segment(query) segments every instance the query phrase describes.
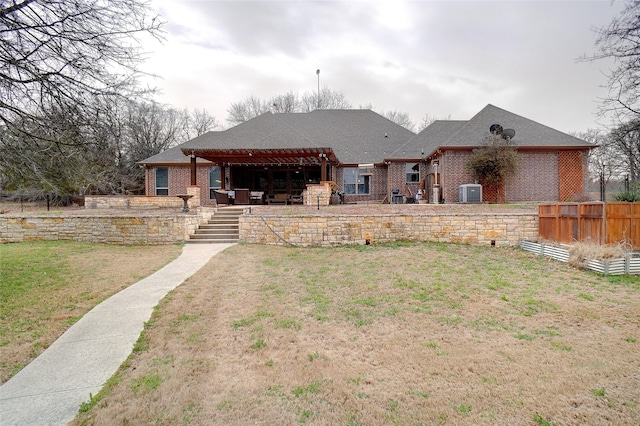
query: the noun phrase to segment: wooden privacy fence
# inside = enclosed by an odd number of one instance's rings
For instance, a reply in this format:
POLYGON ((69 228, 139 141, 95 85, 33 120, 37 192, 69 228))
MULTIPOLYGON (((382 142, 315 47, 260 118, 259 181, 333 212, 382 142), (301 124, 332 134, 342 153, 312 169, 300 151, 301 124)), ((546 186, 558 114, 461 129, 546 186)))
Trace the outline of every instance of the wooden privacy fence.
POLYGON ((539 206, 539 238, 561 243, 584 242, 589 242, 600 245, 617 244, 622 243, 627 244, 634 250, 640 250, 640 203, 621 202, 597 203, 567 203, 545 204, 539 206))

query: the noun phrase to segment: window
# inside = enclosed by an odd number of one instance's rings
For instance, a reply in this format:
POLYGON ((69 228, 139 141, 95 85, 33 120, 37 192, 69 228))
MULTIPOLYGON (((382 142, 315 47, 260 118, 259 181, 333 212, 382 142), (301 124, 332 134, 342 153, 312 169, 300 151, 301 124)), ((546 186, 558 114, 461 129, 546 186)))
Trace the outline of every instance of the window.
POLYGON ((406 171, 406 182, 419 182, 420 180, 419 167, 419 163, 405 163, 406 171))
POLYGON ((156 195, 169 195, 168 186, 168 167, 157 167, 155 170, 155 177, 156 195))
POLYGON ((221 168, 218 166, 209 167, 209 198, 213 200, 215 197, 214 191, 222 187, 221 182, 222 184, 221 175, 221 168))
POLYGON ((344 186, 343 186, 345 194, 354 194, 365 195, 370 193, 370 184, 372 173, 372 169, 346 168, 343 170, 344 178, 344 186))

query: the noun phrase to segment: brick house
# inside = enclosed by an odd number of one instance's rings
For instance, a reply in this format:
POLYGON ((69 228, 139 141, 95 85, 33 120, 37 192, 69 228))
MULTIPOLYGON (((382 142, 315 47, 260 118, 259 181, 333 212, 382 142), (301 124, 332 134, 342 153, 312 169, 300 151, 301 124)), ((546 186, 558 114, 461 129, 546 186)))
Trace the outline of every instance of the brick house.
MULTIPOLYGON (((511 141, 518 151, 518 162, 515 173, 499 185, 483 185, 483 202, 565 201, 584 193, 588 182, 588 153, 594 146, 582 140, 494 106, 488 105, 468 121, 436 121, 426 128, 400 148, 403 155, 420 155, 430 172, 424 176, 429 197, 433 202, 433 187, 436 178, 435 173, 437 166, 441 201, 448 202, 458 202, 460 185, 477 183, 465 166, 474 149, 483 145, 491 134, 490 127, 497 124, 504 129, 512 129, 516 132, 511 141)), ((402 155, 396 150, 394 156, 402 155)))
MULTIPOLYGON (((517 131, 513 141, 517 144, 521 159, 517 174, 506 182, 501 190, 505 201, 524 201, 563 200, 584 190, 587 178, 587 153, 592 146, 581 140, 498 108, 489 105, 468 121, 437 121, 417 135, 370 110, 318 110, 308 113, 266 113, 224 131, 209 132, 140 162, 145 167, 146 194, 174 196, 186 193, 189 187, 200 187, 200 205, 216 205, 214 191, 244 188, 264 194, 265 199, 276 195, 299 196, 308 185, 328 181, 334 181, 345 202, 388 201, 393 199, 392 190, 398 190, 405 196, 415 196, 423 183, 429 195, 436 178, 434 163, 438 163, 438 182, 444 202, 458 202, 458 185, 474 182, 464 166, 473 149, 481 145, 492 124, 499 124, 517 131)), ((485 201, 497 201, 491 195, 485 187, 485 201)))

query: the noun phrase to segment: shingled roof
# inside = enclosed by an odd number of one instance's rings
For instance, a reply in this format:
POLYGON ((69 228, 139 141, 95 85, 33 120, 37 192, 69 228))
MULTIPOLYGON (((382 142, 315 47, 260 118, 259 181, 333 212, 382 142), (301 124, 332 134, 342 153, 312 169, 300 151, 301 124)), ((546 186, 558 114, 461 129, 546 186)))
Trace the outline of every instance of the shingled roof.
POLYGON ((141 161, 140 164, 164 164, 189 162, 185 154, 193 149, 198 150, 252 149, 259 150, 290 148, 331 148, 341 164, 356 164, 380 162, 397 148, 415 136, 414 133, 370 110, 317 110, 309 113, 282 113, 278 114, 266 113, 224 131, 208 132, 176 147, 141 161))
POLYGON ((512 141, 517 147, 544 149, 555 148, 583 149, 595 147, 585 141, 505 110, 489 104, 468 121, 436 121, 422 131, 392 154, 389 158, 402 157, 428 157, 439 149, 454 148, 472 148, 483 145, 490 133, 489 129, 492 124, 499 124, 505 129, 514 129, 516 133, 512 141))
POLYGON ((454 148, 474 148, 485 143, 491 124, 499 124, 505 129, 510 128, 516 131, 513 143, 519 147, 543 149, 556 148, 582 149, 593 148, 591 144, 575 137, 489 104, 468 121, 452 120, 437 120, 417 135, 403 127, 370 110, 318 110, 308 113, 266 113, 224 131, 208 132, 180 145, 141 161, 140 164, 172 164, 189 162, 187 155, 191 150, 265 150, 318 148, 331 148, 341 164, 377 163, 385 160, 428 158, 439 149, 454 148))

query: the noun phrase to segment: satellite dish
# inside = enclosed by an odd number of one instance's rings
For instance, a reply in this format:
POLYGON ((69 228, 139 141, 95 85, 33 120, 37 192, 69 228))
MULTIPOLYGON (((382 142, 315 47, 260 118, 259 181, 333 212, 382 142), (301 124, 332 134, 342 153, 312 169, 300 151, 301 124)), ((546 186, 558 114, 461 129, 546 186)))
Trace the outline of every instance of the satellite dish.
POLYGON ((515 130, 513 129, 504 129, 502 133, 503 137, 508 140, 513 138, 515 135, 515 130))
POLYGON ((497 124, 492 124, 490 127, 490 133, 495 134, 493 135, 502 134, 503 130, 503 128, 501 125, 497 124))

